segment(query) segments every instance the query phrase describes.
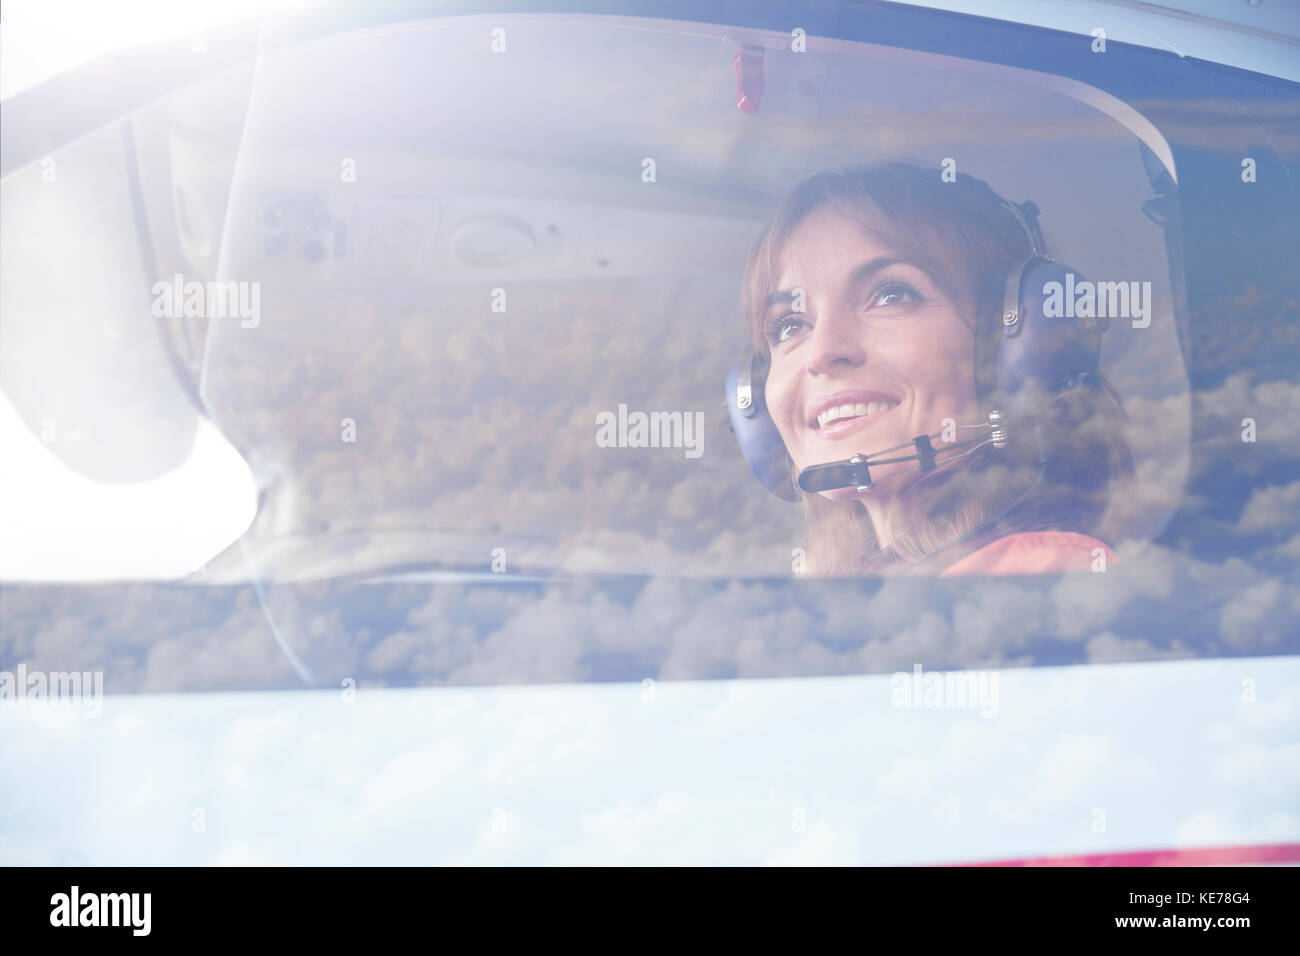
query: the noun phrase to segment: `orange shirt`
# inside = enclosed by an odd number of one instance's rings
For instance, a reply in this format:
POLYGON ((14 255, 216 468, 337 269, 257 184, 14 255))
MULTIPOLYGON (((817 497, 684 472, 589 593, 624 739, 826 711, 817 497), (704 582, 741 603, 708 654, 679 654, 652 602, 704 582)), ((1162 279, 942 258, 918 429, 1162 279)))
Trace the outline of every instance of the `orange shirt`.
POLYGON ((1103 542, 1083 534, 1059 531, 1018 532, 1000 538, 959 560, 942 572, 939 576, 980 575, 1021 575, 1092 570, 1095 548, 1104 552, 1107 568, 1115 559, 1115 553, 1103 542))

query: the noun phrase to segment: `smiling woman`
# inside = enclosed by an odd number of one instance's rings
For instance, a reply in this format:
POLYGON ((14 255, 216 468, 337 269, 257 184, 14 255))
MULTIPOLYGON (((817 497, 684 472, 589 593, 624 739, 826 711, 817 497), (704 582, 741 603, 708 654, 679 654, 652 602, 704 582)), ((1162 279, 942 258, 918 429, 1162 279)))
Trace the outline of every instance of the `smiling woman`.
POLYGON ((1134 468, 1123 434, 1118 395, 1096 368, 1101 324, 1036 326, 1032 307, 1037 268, 1057 268, 1045 255, 1032 204, 1014 206, 980 181, 902 162, 819 174, 802 183, 778 210, 758 241, 746 270, 743 302, 755 349, 766 362, 764 400, 798 485, 808 527, 807 570, 825 575, 891 571, 1014 574, 1084 569, 1113 555, 1102 539, 1128 500, 1134 468), (1019 366, 1000 352, 1014 335, 1021 335, 1019 366), (840 467, 841 479, 811 482, 807 475, 840 467), (978 437, 965 442, 958 430, 974 430, 978 437), (917 454, 882 455, 913 447, 917 454))

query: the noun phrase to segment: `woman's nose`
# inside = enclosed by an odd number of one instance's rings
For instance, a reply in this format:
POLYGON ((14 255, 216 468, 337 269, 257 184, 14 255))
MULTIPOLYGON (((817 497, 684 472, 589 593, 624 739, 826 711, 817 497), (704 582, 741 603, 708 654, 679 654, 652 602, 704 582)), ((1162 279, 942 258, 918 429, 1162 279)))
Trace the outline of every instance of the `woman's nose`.
POLYGON ((810 334, 809 348, 806 353, 806 368, 809 373, 816 375, 828 374, 837 369, 855 368, 863 364, 866 359, 862 328, 853 315, 838 309, 822 310, 810 334))

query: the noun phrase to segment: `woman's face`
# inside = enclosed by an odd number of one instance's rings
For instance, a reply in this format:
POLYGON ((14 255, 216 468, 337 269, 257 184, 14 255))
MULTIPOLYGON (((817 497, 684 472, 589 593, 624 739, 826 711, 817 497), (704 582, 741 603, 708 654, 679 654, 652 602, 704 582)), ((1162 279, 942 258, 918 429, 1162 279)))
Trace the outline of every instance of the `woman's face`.
MULTIPOLYGON (((947 418, 958 424, 975 424, 977 412, 973 363, 972 302, 954 303, 920 265, 904 260, 898 251, 834 211, 825 208, 808 215, 786 242, 776 287, 768 298, 762 330, 772 350, 765 395, 768 407, 797 469, 879 451, 943 430, 947 418), (794 312, 797 290, 802 290, 805 312, 794 312)), ((874 480, 916 468, 916 461, 870 469, 874 480)), ((870 494, 891 493, 909 480, 901 478, 870 494)), ((859 495, 854 488, 825 493, 836 500, 859 495)))

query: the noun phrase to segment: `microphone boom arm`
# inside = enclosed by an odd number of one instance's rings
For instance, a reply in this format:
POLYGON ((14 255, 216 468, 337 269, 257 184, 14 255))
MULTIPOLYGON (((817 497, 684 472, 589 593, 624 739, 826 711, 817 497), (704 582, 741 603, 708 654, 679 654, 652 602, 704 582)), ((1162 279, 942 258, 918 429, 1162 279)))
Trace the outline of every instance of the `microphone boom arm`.
POLYGON ((797 485, 804 493, 815 493, 853 486, 860 492, 870 491, 877 484, 903 475, 929 472, 943 464, 968 455, 990 444, 1005 447, 1008 434, 1002 412, 992 410, 986 423, 957 426, 957 430, 987 430, 990 435, 982 440, 973 438, 962 442, 944 442, 936 448, 932 440, 942 438, 943 431, 919 436, 908 442, 867 455, 857 454, 845 460, 810 466, 798 472, 797 485), (873 481, 870 472, 871 465, 878 466, 918 461, 918 467, 873 481), (914 449, 915 454, 886 458, 880 457, 907 448, 914 449), (940 461, 939 456, 965 448, 959 454, 949 454, 940 461))

